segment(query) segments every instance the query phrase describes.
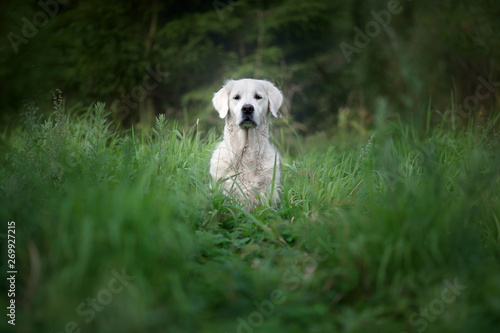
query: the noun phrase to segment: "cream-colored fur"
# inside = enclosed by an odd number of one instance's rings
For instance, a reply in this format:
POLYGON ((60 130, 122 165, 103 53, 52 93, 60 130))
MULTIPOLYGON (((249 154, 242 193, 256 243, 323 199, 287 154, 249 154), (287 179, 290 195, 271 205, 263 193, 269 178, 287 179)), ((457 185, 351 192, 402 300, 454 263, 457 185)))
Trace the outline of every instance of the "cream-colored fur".
POLYGON ((215 181, 219 182, 228 195, 235 197, 248 211, 259 205, 260 201, 259 197, 266 200, 272 192, 272 201, 275 205, 279 202, 280 158, 278 153, 269 141, 269 126, 270 114, 278 118, 278 111, 283 101, 283 95, 270 81, 249 79, 229 80, 214 96, 212 101, 221 118, 225 118, 225 124, 223 140, 219 143, 212 155, 210 163, 210 174, 215 181))

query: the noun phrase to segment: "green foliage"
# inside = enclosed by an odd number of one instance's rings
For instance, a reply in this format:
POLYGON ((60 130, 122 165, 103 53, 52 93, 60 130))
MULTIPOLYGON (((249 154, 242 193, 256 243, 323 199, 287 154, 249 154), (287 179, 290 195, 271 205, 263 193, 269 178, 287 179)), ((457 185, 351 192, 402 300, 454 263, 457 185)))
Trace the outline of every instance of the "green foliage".
MULTIPOLYGON (((191 119, 201 119, 204 126, 214 126, 217 117, 210 104, 211 95, 229 78, 251 77, 268 79, 276 83, 284 92, 285 102, 282 112, 293 117, 295 130, 309 134, 319 130, 328 131, 337 123, 337 114, 343 109, 362 109, 361 120, 369 126, 376 111, 378 97, 387 97, 398 114, 424 119, 429 102, 443 114, 464 103, 465 97, 474 97, 481 82, 478 77, 487 78, 491 75, 496 85, 500 68, 498 11, 500 3, 495 0, 465 1, 399 1, 399 12, 381 20, 390 20, 387 25, 381 24, 367 37, 361 37, 357 31, 366 32, 367 24, 378 22, 373 15, 387 10, 390 0, 360 1, 288 0, 192 1, 178 2, 168 1, 110 0, 105 2, 92 0, 87 1, 71 1, 58 7, 54 14, 30 38, 14 47, 6 37, 0 41, 0 73, 7 83, 0 91, 0 106, 5 120, 18 120, 15 116, 25 98, 48 102, 49 91, 58 86, 71 100, 90 104, 96 100, 105 101, 112 113, 114 120, 126 126, 141 123, 148 129, 154 124, 154 114, 166 113, 172 119, 183 119, 189 109, 191 119), (166 74, 155 82, 150 77, 150 69, 157 69, 166 74), (342 42, 358 49, 347 57, 341 47, 342 42), (450 86, 454 86, 454 97, 450 104, 450 86)), ((39 1, 18 0, 5 2, 0 13, 0 32, 5 36, 12 32, 23 38, 26 24, 23 17, 32 22, 34 13, 45 13, 39 1)), ((491 91, 487 98, 480 100, 472 115, 494 112, 499 91, 491 91)), ((440 121, 440 117, 432 117, 431 121, 440 121)))
POLYGON ((33 104, 26 107, 23 125, 10 136, 3 135, 0 171, 0 220, 16 222, 17 266, 17 324, 29 332, 60 332, 72 320, 84 331, 162 332, 167 331, 196 332, 245 331, 244 324, 259 332, 346 332, 411 331, 423 328, 421 308, 428 308, 441 299, 446 283, 455 281, 467 287, 432 320, 425 320, 428 332, 473 332, 480 326, 482 332, 497 332, 500 271, 500 164, 498 160, 500 146, 494 120, 481 122, 462 130, 430 126, 425 133, 413 124, 384 119, 386 104, 380 103, 377 125, 368 137, 361 133, 358 141, 345 144, 321 136, 307 140, 281 131, 283 141, 297 142, 296 153, 284 155, 282 204, 276 210, 266 204, 249 213, 211 184, 207 171, 210 154, 218 140, 215 132, 202 133, 197 126, 185 130, 161 114, 149 135, 119 130, 108 119, 104 104, 96 103, 83 112, 68 110, 56 92, 54 111, 45 118, 33 104), (107 303, 106 293, 114 276, 123 270, 133 278, 107 303), (98 310, 88 303, 92 298, 106 301, 98 310))

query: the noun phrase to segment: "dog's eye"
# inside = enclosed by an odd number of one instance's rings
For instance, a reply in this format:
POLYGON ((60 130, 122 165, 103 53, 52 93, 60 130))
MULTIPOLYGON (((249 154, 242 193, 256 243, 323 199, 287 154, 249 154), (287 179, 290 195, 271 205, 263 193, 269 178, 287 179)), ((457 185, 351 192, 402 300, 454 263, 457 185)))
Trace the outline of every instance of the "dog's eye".
POLYGON ((240 100, 240 96, 238 95, 236 95, 232 98, 235 100, 240 100))
POLYGON ((262 99, 262 98, 259 94, 255 94, 254 98, 258 100, 262 99))

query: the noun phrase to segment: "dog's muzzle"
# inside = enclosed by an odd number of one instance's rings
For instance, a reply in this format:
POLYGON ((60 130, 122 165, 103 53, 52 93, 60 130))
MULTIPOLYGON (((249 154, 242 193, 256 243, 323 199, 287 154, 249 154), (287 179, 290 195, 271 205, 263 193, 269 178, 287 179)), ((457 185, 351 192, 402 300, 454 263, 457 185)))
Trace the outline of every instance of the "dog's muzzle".
POLYGON ((249 104, 244 104, 241 110, 242 114, 242 120, 240 124, 239 125, 242 129, 246 129, 255 128, 257 125, 253 118, 254 110, 254 109, 253 105, 249 104))

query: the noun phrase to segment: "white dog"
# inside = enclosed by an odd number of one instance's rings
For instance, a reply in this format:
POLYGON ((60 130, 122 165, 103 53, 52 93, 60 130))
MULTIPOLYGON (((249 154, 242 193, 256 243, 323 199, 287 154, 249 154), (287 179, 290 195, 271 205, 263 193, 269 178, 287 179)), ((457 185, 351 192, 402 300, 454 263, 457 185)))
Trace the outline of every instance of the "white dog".
POLYGON ((229 80, 214 96, 212 101, 214 108, 218 111, 221 118, 225 118, 223 141, 219 143, 212 155, 210 163, 210 173, 214 181, 220 182, 223 188, 228 194, 232 195, 249 210, 259 205, 261 198, 266 200, 271 194, 273 204, 277 204, 279 200, 280 167, 280 156, 269 141, 269 126, 270 114, 278 118, 278 111, 284 99, 281 93, 270 81, 250 79, 229 80))

